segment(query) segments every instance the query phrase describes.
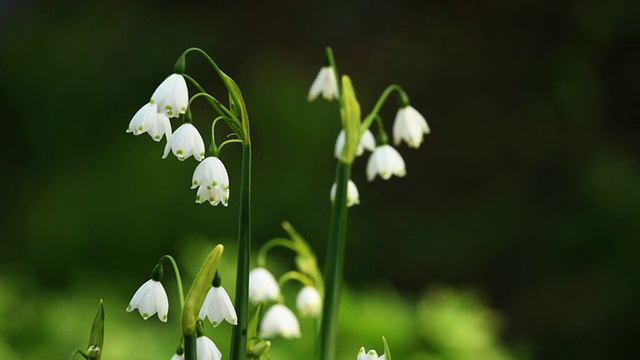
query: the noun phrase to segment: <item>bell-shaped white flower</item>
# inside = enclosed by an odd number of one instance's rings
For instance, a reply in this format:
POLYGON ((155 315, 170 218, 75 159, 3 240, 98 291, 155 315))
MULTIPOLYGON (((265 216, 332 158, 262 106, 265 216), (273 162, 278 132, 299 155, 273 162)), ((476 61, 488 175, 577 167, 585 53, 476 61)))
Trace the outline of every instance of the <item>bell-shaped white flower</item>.
POLYGON ((363 346, 359 351, 357 356, 357 360, 384 360, 385 358, 385 354, 384 354, 379 357, 378 356, 376 351, 372 349, 367 352, 363 346))
POLYGON ((216 157, 207 157, 195 169, 192 180, 192 189, 198 188, 196 199, 197 204, 209 201, 211 205, 216 205, 221 202, 226 206, 228 205, 229 193, 229 182, 227 170, 222 162, 216 157))
POLYGON ((326 66, 321 68, 310 89, 308 95, 308 101, 312 101, 321 93, 326 100, 332 100, 339 96, 336 75, 332 67, 326 66))
POLYGON ((423 141, 423 134, 430 134, 430 129, 424 117, 416 110, 411 106, 408 105, 398 110, 395 120, 393 128, 394 143, 397 147, 400 143, 403 139, 409 147, 418 148, 423 141))
POLYGON ((172 131, 170 122, 168 117, 163 114, 157 112, 157 108, 155 104, 148 103, 138 110, 130 122, 126 133, 132 133, 136 136, 146 132, 156 141, 160 141, 165 134, 168 139, 171 135, 172 131))
POLYGON ((197 161, 201 161, 204 157, 205 153, 205 146, 202 138, 195 126, 189 123, 184 123, 178 128, 168 140, 164 151, 163 158, 166 158, 171 151, 178 159, 182 161, 193 155, 193 156, 197 161))
POLYGON ((276 304, 267 310, 260 325, 260 336, 266 338, 271 338, 277 336, 281 336, 285 338, 297 338, 301 336, 299 323, 293 312, 284 305, 280 304, 276 304))
POLYGON ((297 296, 296 301, 296 306, 301 316, 306 317, 315 317, 319 315, 321 311, 322 306, 322 302, 321 295, 315 287, 311 286, 304 286, 300 291, 297 296))
POLYGON ((217 347, 213 341, 209 338, 205 336, 199 336, 196 340, 196 344, 197 360, 218 360, 222 359, 222 354, 217 347))
POLYGON ((257 304, 257 303, 277 300, 280 295, 280 288, 275 278, 267 269, 260 267, 252 269, 249 275, 249 297, 252 302, 257 304))
POLYGON ((227 292, 222 286, 218 287, 212 286, 206 296, 200 311, 199 314, 199 318, 204 320, 207 316, 212 324, 216 327, 224 320, 233 325, 237 325, 237 315, 230 298, 227 292))
MULTIPOLYGON (((349 180, 347 184, 347 196, 346 203, 348 207, 355 205, 360 203, 359 194, 358 190, 355 184, 352 180, 349 180)), ((331 188, 330 193, 330 197, 332 202, 336 201, 335 200, 335 196, 337 185, 334 183, 331 188)))
POLYGON ((126 310, 130 312, 137 308, 140 314, 145 320, 157 313, 160 320, 167 323, 168 311, 169 307, 168 298, 164 288, 160 282, 150 279, 141 286, 136 292, 132 298, 126 310))
POLYGON ((378 175, 384 180, 388 180, 393 175, 400 177, 406 176, 406 171, 405 164, 403 159, 396 149, 389 145, 385 144, 377 147, 369 158, 366 171, 368 180, 371 181, 378 175))
POLYGON ((181 114, 184 114, 187 110, 189 98, 187 85, 183 76, 179 74, 172 74, 165 79, 158 87, 152 95, 150 102, 157 105, 158 109, 158 112, 165 114, 170 118, 177 117, 181 114))
POLYGON ((178 355, 177 353, 173 355, 170 360, 184 360, 184 355, 178 355))
MULTIPOLYGON (((360 156, 364 153, 365 149, 369 151, 374 151, 376 144, 375 138, 371 132, 367 129, 363 134, 358 145, 356 152, 356 156, 360 156)), ((335 157, 339 158, 343 148, 345 144, 345 132, 343 128, 339 134, 336 140, 334 152, 335 157)))

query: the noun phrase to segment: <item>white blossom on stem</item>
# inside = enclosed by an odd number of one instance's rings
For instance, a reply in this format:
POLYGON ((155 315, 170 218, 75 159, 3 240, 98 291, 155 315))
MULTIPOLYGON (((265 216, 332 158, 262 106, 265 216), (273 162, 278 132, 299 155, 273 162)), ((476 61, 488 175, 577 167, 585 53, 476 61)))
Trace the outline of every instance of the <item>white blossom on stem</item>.
POLYGON ((194 158, 198 161, 203 160, 205 153, 205 146, 202 138, 195 126, 189 123, 184 123, 178 128, 168 140, 164 151, 163 158, 166 158, 171 151, 178 159, 182 161, 193 155, 194 158))
POLYGON ((321 68, 321 69, 313 82, 308 94, 308 101, 312 101, 321 93, 326 100, 333 100, 339 96, 336 75, 332 67, 326 66, 321 68))
POLYGON ((359 351, 357 356, 357 360, 384 360, 385 358, 385 354, 384 354, 379 357, 378 356, 376 351, 372 349, 367 352, 363 346, 359 351))
POLYGON ((146 132, 150 135, 153 140, 160 141, 165 134, 168 140, 172 133, 171 125, 168 117, 161 113, 157 113, 157 108, 155 104, 148 103, 139 109, 133 117, 128 126, 127 133, 132 133, 137 136, 146 132))
POLYGON ((180 355, 176 353, 176 354, 173 355, 170 360, 184 360, 184 356, 182 355, 180 355))
POLYGON ((209 338, 203 335, 196 338, 196 344, 197 360, 221 360, 222 354, 217 347, 213 341, 209 338))
POLYGON ((260 267, 252 269, 249 275, 249 297, 252 302, 257 304, 257 303, 277 300, 280 295, 280 288, 275 278, 267 269, 260 267))
POLYGON ((229 193, 229 180, 227 171, 223 163, 216 157, 206 157, 195 169, 192 180, 192 189, 198 188, 196 199, 197 204, 209 201, 211 205, 216 205, 221 202, 226 206, 228 205, 229 193))
POLYGON ((389 145, 385 144, 377 147, 369 158, 366 171, 368 180, 371 181, 378 175, 384 180, 388 180, 393 175, 400 177, 406 176, 406 171, 405 164, 403 159, 396 149, 389 145))
POLYGON ((235 309, 227 292, 222 286, 218 287, 212 286, 205 298, 199 314, 199 318, 204 320, 207 316, 215 328, 224 320, 233 325, 237 325, 237 317, 235 309))
MULTIPOLYGON (((363 134, 358 145, 356 152, 356 156, 360 156, 364 153, 365 149, 369 151, 374 151, 376 144, 375 138, 371 132, 367 129, 363 134)), ((343 128, 338 136, 336 140, 334 152, 335 157, 339 158, 343 148, 345 144, 345 132, 343 128)))
POLYGON ((164 288, 160 282, 150 279, 141 286, 136 292, 132 298, 126 310, 130 312, 137 308, 140 314, 145 320, 157 313, 160 320, 167 323, 168 311, 169 307, 168 298, 164 288))
POLYGON ((152 95, 150 102, 157 105, 158 108, 158 112, 165 114, 171 118, 176 117, 186 112, 188 106, 189 98, 187 85, 185 79, 182 75, 174 73, 166 78, 158 87, 152 95))
POLYGON ((400 143, 403 139, 409 147, 418 148, 423 141, 423 134, 430 134, 430 129, 426 121, 422 115, 410 105, 408 105, 398 110, 396 115, 393 129, 394 143, 397 147, 400 143))
POLYGON ((297 296, 296 301, 296 306, 301 316, 306 317, 315 317, 319 315, 321 311, 322 306, 322 302, 321 295, 315 287, 311 286, 304 286, 300 291, 297 296))
MULTIPOLYGON (((347 196, 346 203, 348 207, 355 205, 360 203, 359 193, 357 188, 355 184, 352 180, 349 180, 347 184, 347 196)), ((330 195, 331 201, 333 202, 335 201, 335 197, 337 186, 335 182, 331 188, 330 195)))
POLYGON ((280 304, 276 304, 267 310, 260 325, 260 336, 266 338, 271 338, 277 336, 281 336, 285 338, 297 338, 301 336, 299 323, 296 317, 292 311, 284 305, 280 304))

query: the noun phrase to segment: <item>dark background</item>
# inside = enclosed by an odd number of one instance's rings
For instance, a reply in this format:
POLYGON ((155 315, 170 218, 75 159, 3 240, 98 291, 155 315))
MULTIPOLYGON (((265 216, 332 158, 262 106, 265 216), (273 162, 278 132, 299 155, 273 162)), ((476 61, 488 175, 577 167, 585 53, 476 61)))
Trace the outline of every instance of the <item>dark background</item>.
MULTIPOLYGON (((241 87, 250 113, 254 151, 254 240, 256 248, 271 237, 283 235, 279 222, 288 220, 307 238, 323 260, 329 213, 328 192, 334 173, 333 145, 340 126, 336 103, 306 102, 306 92, 321 65, 325 46, 332 46, 341 72, 351 76, 364 113, 369 111, 387 84, 400 83, 433 129, 418 151, 400 146, 409 173, 406 178, 365 182, 366 157, 358 160, 352 173, 361 193, 361 204, 351 210, 345 279, 356 290, 384 282, 408 298, 416 297, 430 285, 441 284, 474 289, 505 318, 504 341, 527 341, 533 359, 627 359, 640 357, 636 343, 640 298, 640 159, 638 135, 639 3, 631 1, 334 1, 311 3, 284 1, 234 3, 151 1, 0 1, 0 116, 3 121, 0 157, 0 274, 27 282, 43 294, 76 290, 76 283, 98 278, 118 284, 119 291, 129 295, 161 254, 179 251, 186 237, 212 235, 234 241, 239 183, 239 147, 228 146, 222 155, 230 173, 232 194, 229 209, 193 205, 196 192, 188 189, 195 161, 161 160, 163 145, 125 133, 129 120, 162 81, 184 49, 195 45, 207 51, 241 87)), ((214 93, 224 94, 205 60, 190 55, 186 69, 214 93)), ((381 111, 389 132, 397 105, 391 100, 381 111)), ((193 110, 206 127, 208 109, 201 102, 193 110)))

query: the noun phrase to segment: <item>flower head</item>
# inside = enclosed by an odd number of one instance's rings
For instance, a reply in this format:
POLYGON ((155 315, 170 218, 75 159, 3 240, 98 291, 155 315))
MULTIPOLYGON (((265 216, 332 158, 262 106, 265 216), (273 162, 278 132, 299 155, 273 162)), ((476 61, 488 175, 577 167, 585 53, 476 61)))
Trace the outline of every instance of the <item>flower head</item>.
POLYGON ((138 110, 130 122, 126 133, 132 133, 136 136, 146 132, 156 141, 160 141, 165 134, 168 139, 171 135, 172 131, 170 122, 168 117, 161 113, 157 113, 157 108, 155 104, 148 103, 138 110))
POLYGON ((229 193, 229 181, 227 172, 223 163, 216 157, 207 157, 197 166, 194 172, 192 182, 192 189, 198 188, 196 203, 202 203, 205 201, 209 201, 211 205, 216 205, 221 202, 226 206, 228 205, 229 193))
POLYGON ((293 312, 284 305, 280 304, 276 304, 267 310, 260 325, 260 336, 266 338, 271 338, 279 335, 285 338, 297 338, 301 336, 299 323, 293 312))
POLYGON ((167 157, 171 150, 177 158, 182 161, 193 155, 196 160, 200 161, 204 158, 205 152, 205 146, 202 138, 195 126, 189 123, 184 123, 178 128, 168 140, 164 150, 163 158, 167 157))
MULTIPOLYGON (((367 129, 363 134, 358 145, 356 152, 356 156, 359 156, 363 154, 365 149, 373 152, 376 146, 376 142, 374 137, 372 133, 367 129)), ((345 144, 345 132, 343 128, 337 137, 336 141, 334 154, 336 158, 339 158, 343 148, 345 144)))
POLYGON ((275 278, 267 269, 260 267, 252 269, 249 275, 249 297, 252 302, 255 303, 265 302, 269 300, 277 300, 280 295, 280 288, 275 278))
POLYGON ((384 354, 379 357, 378 356, 376 351, 372 349, 367 352, 364 347, 361 347, 357 356, 357 360, 384 360, 385 358, 385 354, 384 354))
POLYGON ((316 288, 312 286, 304 286, 298 294, 296 300, 296 305, 301 315, 305 317, 315 317, 319 315, 321 310, 322 304, 322 300, 320 294, 316 288))
POLYGON ((186 112, 189 100, 187 84, 183 76, 179 74, 172 74, 165 79, 158 87, 152 95, 150 102, 152 104, 156 104, 159 112, 166 114, 170 118, 176 117, 186 112))
POLYGON ((173 355, 170 360, 184 360, 184 357, 181 353, 180 355, 176 353, 176 354, 173 355))
POLYGON ((198 317, 204 320, 207 316, 212 324, 216 327, 224 320, 233 325, 237 325, 237 315, 229 296, 225 289, 222 286, 218 287, 212 286, 206 296, 198 317))
POLYGON ((205 336, 200 336, 196 338, 196 342, 197 360, 219 360, 222 358, 222 354, 217 347, 213 341, 209 338, 205 336))
MULTIPOLYGON (((355 205, 360 203, 359 194, 358 190, 355 184, 352 180, 349 180, 347 186, 347 196, 346 203, 348 207, 355 205)), ((331 202, 335 201, 335 196, 337 185, 334 183, 331 188, 330 194, 331 202)))
POLYGON ((430 129, 426 121, 422 115, 410 105, 408 105, 398 110, 393 127, 394 143, 397 147, 403 139, 410 147, 418 148, 423 141, 423 134, 430 134, 430 129))
POLYGON ((400 154, 391 146, 387 144, 377 147, 369 158, 366 171, 368 180, 371 181, 378 175, 384 180, 388 180, 393 175, 400 177, 406 175, 405 163, 400 154))
POLYGON ((321 68, 310 89, 308 95, 308 101, 313 101, 322 91, 323 97, 327 100, 332 100, 339 96, 336 75, 332 67, 326 66, 321 68))
POLYGON ((168 298, 164 288, 160 282, 150 279, 141 286, 136 292, 130 302, 126 310, 130 312, 137 308, 142 316, 145 320, 157 313, 160 320, 167 323, 168 310, 169 308, 168 298))

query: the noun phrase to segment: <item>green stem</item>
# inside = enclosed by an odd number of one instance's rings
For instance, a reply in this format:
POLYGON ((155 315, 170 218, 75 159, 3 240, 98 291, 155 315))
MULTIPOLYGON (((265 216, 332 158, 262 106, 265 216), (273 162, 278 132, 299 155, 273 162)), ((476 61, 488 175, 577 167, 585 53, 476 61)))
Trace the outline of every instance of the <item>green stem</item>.
POLYGON ((176 278, 180 303, 181 312, 184 306, 184 295, 183 286, 179 269, 177 264, 173 257, 169 255, 165 255, 161 257, 159 262, 163 262, 165 260, 169 260, 171 263, 173 267, 176 278))
MULTIPOLYGON (((236 116, 216 99, 212 96, 208 94, 200 84, 194 79, 186 74, 182 75, 188 80, 202 93, 209 96, 204 96, 212 106, 223 118, 230 128, 240 136, 242 132, 240 121, 237 120, 236 116)), ((195 98, 198 94, 194 95, 194 99, 195 98)))
POLYGON ((338 160, 336 175, 336 195, 332 210, 330 225, 329 243, 327 249, 327 256, 325 270, 325 293, 320 334, 320 360, 333 360, 335 356, 338 313, 339 313, 340 295, 343 272, 344 258, 346 239, 347 213, 346 199, 347 195, 347 184, 350 177, 351 165, 338 160))
POLYGON ((360 129, 361 135, 367 129, 369 128, 372 123, 375 119, 381 107, 384 103, 388 97, 393 91, 397 91, 404 102, 408 103, 408 98, 406 94, 400 86, 396 84, 394 84, 387 87, 381 95, 374 107, 370 113, 363 121, 360 129))
POLYGON ((196 334, 195 333, 187 335, 184 335, 184 350, 185 350, 184 354, 185 360, 197 360, 196 334))
POLYGON ((251 144, 247 142, 243 144, 240 202, 239 219, 238 244, 237 277, 236 282, 235 307, 238 317, 238 325, 233 327, 231 350, 230 358, 233 360, 245 360, 247 347, 248 305, 248 296, 251 234, 251 219, 250 215, 251 195, 251 144))
POLYGON ((283 288, 288 281, 295 280, 301 283, 302 285, 316 287, 314 281, 308 276, 300 272, 296 271, 289 271, 281 276, 278 281, 281 288, 283 288))
POLYGON ((326 58, 329 64, 333 69, 334 73, 335 73, 339 97, 338 95, 339 106, 341 110, 345 107, 343 93, 342 85, 341 83, 339 74, 335 60, 331 47, 327 47, 326 50, 326 58))
POLYGON ((298 254, 298 250, 294 243, 290 240, 285 238, 275 238, 270 240, 261 247, 258 254, 258 267, 266 267, 266 256, 268 251, 274 247, 281 246, 290 249, 298 254))

